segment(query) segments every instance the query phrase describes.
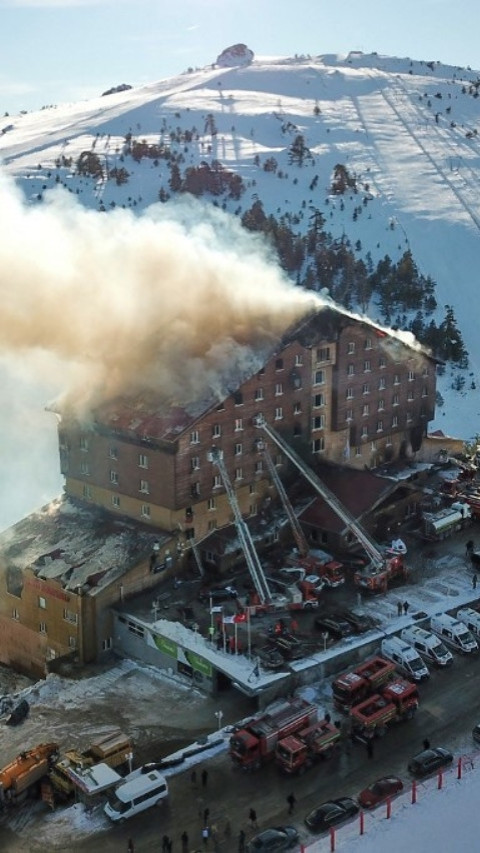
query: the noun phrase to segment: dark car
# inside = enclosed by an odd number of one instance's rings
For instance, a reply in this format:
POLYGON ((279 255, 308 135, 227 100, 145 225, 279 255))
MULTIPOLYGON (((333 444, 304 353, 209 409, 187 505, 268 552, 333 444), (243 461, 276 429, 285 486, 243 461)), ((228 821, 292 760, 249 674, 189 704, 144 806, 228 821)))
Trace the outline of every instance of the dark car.
POLYGON ((316 628, 324 632, 328 632, 332 638, 337 639, 352 636, 354 632, 354 629, 352 625, 344 619, 338 616, 322 616, 316 618, 314 623, 316 628))
POLYGON ((441 747, 427 749, 421 752, 411 759, 408 765, 408 769, 411 774, 415 776, 425 776, 451 764, 453 760, 453 756, 450 751, 441 747))
POLYGON ((356 633, 363 633, 368 631, 375 627, 375 622, 373 618, 366 614, 360 614, 350 610, 345 610, 334 614, 336 618, 346 621, 350 624, 356 633))
POLYGON ((387 776, 377 780, 359 793, 358 800, 359 804, 365 808, 373 808, 403 790, 403 782, 397 776, 387 776))
POLYGON ((310 831, 319 833, 320 832, 327 831, 330 827, 335 826, 351 817, 355 816, 359 811, 359 807, 352 798, 342 798, 326 802, 310 812, 305 819, 305 824, 310 831))
POLYGON ((8 716, 6 720, 6 724, 13 726, 20 724, 28 716, 29 712, 29 703, 24 699, 20 701, 20 702, 11 712, 8 716))
POLYGON ((480 724, 478 724, 473 728, 472 733, 473 740, 480 744, 480 724))
POLYGON ((254 837, 248 843, 247 848, 247 853, 283 853, 298 843, 298 833, 295 827, 291 826, 280 826, 278 827, 270 828, 263 831, 254 837))
POLYGON ((207 604, 211 601, 213 603, 217 603, 230 600, 236 598, 238 594, 235 588, 230 586, 209 589, 204 589, 199 592, 198 598, 201 602, 207 604))

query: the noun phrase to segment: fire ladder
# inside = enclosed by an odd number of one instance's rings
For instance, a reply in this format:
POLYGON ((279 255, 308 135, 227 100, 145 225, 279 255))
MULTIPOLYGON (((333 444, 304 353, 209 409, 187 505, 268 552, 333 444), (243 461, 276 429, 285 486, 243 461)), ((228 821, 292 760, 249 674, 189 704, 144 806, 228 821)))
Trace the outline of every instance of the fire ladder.
POLYGON ((257 448, 262 454, 266 462, 268 470, 284 508, 291 526, 296 545, 300 556, 304 557, 308 555, 309 551, 309 546, 295 512, 284 487, 266 443, 262 438, 257 443, 257 448))
POLYGON ((301 459, 285 440, 278 435, 265 421, 261 416, 254 418, 254 425, 264 430, 290 460, 300 471, 320 495, 335 512, 362 545, 369 556, 376 570, 381 572, 385 567, 385 560, 382 554, 374 542, 363 529, 356 520, 324 483, 319 478, 301 459))
POLYGON ((233 511, 236 526, 249 571, 261 604, 268 603, 273 599, 248 527, 243 517, 223 459, 223 451, 217 448, 213 448, 207 455, 207 459, 217 466, 220 472, 230 505, 233 511))

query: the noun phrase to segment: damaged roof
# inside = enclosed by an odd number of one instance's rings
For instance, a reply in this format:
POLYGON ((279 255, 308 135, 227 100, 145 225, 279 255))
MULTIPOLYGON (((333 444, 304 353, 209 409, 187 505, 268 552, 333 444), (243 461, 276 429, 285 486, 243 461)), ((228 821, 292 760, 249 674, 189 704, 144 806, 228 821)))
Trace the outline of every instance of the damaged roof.
POLYGON ((84 504, 71 498, 58 498, 40 510, 28 516, 0 534, 0 565, 11 575, 29 568, 40 580, 52 579, 58 581, 65 590, 75 590, 80 586, 93 595, 150 555, 155 543, 165 544, 172 535, 125 518, 113 515, 102 509, 84 504))

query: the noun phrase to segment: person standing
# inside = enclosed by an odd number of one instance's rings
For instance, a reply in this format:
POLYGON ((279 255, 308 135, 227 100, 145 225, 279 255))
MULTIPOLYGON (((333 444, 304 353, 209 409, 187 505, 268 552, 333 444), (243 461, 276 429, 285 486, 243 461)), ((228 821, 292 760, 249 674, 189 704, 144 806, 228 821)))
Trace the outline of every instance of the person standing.
POLYGON ((258 829, 256 828, 258 828, 256 811, 252 808, 251 808, 249 812, 249 820, 251 824, 252 828, 258 829))
POLYGON ((197 776, 196 771, 194 768, 191 773, 191 781, 192 785, 196 785, 197 781, 197 776))
POLYGON ((245 833, 243 829, 241 829, 239 833, 238 842, 238 853, 245 853, 245 840, 246 838, 245 833))
POLYGON ((369 759, 373 759, 374 755, 374 750, 373 739, 374 738, 370 737, 367 740, 366 745, 367 755, 369 759))
POLYGON ((208 771, 205 769, 204 768, 201 775, 202 787, 205 788, 207 787, 208 777, 208 771))
POLYGON ((169 849, 169 837, 165 834, 162 839, 162 853, 168 853, 169 849))
POLYGON ((210 811, 208 807, 204 809, 203 814, 203 824, 206 825, 208 824, 208 820, 210 811))
POLYGON ((209 833, 210 835, 208 826, 204 826, 202 830, 202 838, 204 846, 204 847, 208 847, 209 833))
POLYGON ((403 610, 405 615, 407 615, 409 609, 409 605, 408 601, 405 601, 403 605, 403 610))
POLYGON ((472 586, 475 591, 477 587, 478 578, 476 573, 474 573, 472 579, 472 586))
POLYGON ((134 853, 134 843, 132 839, 129 839, 128 842, 127 849, 127 853, 134 853))
POLYGON ((296 803, 296 799, 294 793, 292 792, 286 797, 289 808, 288 809, 288 814, 292 814, 296 803))
POLYGON ((188 833, 185 830, 182 834, 181 838, 182 846, 182 853, 188 853, 189 839, 188 833))
POLYGON ((399 601, 398 600, 397 606, 397 610, 398 616, 401 616, 403 611, 403 607, 401 602, 399 601))
POLYGON ((424 750, 429 750, 430 748, 430 742, 428 738, 425 738, 423 741, 423 746, 424 750))

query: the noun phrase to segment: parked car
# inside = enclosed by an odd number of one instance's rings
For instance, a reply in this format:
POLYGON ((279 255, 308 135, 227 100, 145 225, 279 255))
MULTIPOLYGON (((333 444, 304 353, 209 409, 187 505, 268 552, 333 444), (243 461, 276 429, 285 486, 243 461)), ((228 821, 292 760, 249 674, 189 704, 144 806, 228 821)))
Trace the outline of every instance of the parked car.
POLYGON ((480 723, 473 728, 472 733, 473 739, 478 743, 480 743, 480 723))
POLYGON ((361 806, 365 808, 373 808, 403 790, 403 783, 400 778, 393 776, 387 776, 377 780, 361 791, 358 797, 358 801, 361 806))
POLYGON ((209 589, 202 589, 198 595, 198 599, 203 603, 208 604, 211 599, 212 603, 217 603, 230 600, 236 598, 238 594, 236 589, 231 586, 224 586, 226 587, 221 587, 209 589))
POLYGON ((14 726, 20 724, 28 716, 29 712, 29 703, 24 699, 19 702, 19 704, 14 707, 10 714, 7 716, 6 723, 8 725, 14 726))
POLYGON ((363 633, 372 629, 375 625, 374 619, 370 616, 366 614, 360 614, 350 610, 343 610, 333 614, 337 619, 348 622, 352 627, 356 633, 363 633))
POLYGON ((352 798, 340 798, 335 800, 327 801, 311 811, 305 818, 305 824, 310 831, 319 833, 328 830, 330 827, 335 826, 351 817, 355 816, 359 811, 359 807, 352 798))
POLYGON ((267 829, 252 838, 247 845, 247 853, 283 853, 298 843, 298 833, 295 827, 286 825, 267 829))
POLYGON ((335 639, 341 639, 353 635, 354 631, 353 626, 343 618, 334 615, 317 617, 314 624, 317 629, 325 632, 326 631, 335 639))
POLYGON ((438 747, 425 750, 416 755, 408 764, 408 769, 411 774, 415 776, 425 776, 451 764, 453 760, 453 754, 448 750, 442 747, 438 747))

